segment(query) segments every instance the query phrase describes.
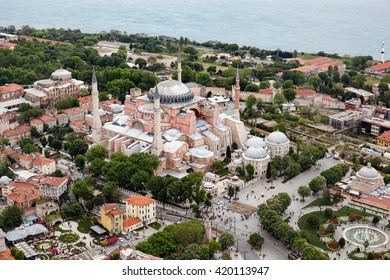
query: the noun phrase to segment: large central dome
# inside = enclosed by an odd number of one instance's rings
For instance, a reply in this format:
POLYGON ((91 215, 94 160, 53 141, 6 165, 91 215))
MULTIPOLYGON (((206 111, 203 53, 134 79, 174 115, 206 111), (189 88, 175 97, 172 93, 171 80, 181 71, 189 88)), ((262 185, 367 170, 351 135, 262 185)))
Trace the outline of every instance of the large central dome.
POLYGON ((361 168, 357 173, 358 176, 363 178, 366 179, 376 179, 380 177, 380 175, 377 171, 376 169, 371 166, 371 163, 368 163, 368 165, 361 168))
POLYGON ((160 103, 162 104, 179 103, 191 101, 194 97, 194 93, 184 84, 178 81, 174 80, 168 80, 158 83, 154 88, 150 89, 147 95, 149 100, 152 101, 154 100, 155 90, 158 86, 158 92, 160 96, 160 103))

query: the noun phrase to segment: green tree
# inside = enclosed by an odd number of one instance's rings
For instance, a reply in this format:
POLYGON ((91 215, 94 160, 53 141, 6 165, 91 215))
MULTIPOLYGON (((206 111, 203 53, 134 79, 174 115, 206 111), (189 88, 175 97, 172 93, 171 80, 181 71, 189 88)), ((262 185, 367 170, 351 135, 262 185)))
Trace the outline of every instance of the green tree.
POLYGON ((196 74, 196 82, 201 85, 204 86, 212 86, 213 84, 212 80, 209 73, 205 72, 198 72, 200 73, 196 74))
POLYGON ((285 98, 288 102, 290 102, 294 100, 296 95, 296 91, 294 89, 290 88, 283 90, 283 94, 285 98))
POLYGON ((285 97, 282 93, 276 93, 274 97, 274 103, 278 105, 279 106, 280 106, 286 102, 286 98, 285 97))
POLYGON ((235 192, 234 187, 230 186, 229 185, 228 190, 229 201, 231 201, 231 199, 233 196, 235 192))
POLYGON ((95 158, 90 164, 88 168, 91 173, 96 177, 102 175, 104 167, 106 166, 106 162, 102 159, 98 158, 95 158))
POLYGON ((312 75, 308 78, 307 83, 313 87, 315 91, 317 91, 322 83, 321 79, 316 75, 312 75))
POLYGON ((144 69, 146 67, 147 63, 147 61, 145 59, 141 58, 137 58, 134 63, 134 64, 138 66, 139 69, 144 69))
POLYGON ((375 226, 380 220, 381 219, 377 216, 374 216, 373 220, 372 221, 372 222, 375 226))
POLYGON ((342 248, 345 246, 346 242, 344 238, 342 237, 341 237, 338 242, 339 246, 342 248))
POLYGON ((88 200, 92 198, 93 196, 93 188, 84 180, 77 180, 74 184, 73 189, 72 187, 72 192, 75 196, 77 199, 81 198, 85 200, 88 200))
POLYGON ((260 88, 255 84, 250 83, 245 87, 244 91, 251 92, 258 92, 260 88))
POLYGON ((220 236, 219 238, 219 242, 221 245, 222 250, 226 250, 230 247, 234 245, 235 240, 233 235, 231 233, 227 232, 223 232, 220 236))
POLYGON ((232 259, 231 255, 229 251, 224 251, 222 254, 222 260, 232 260, 232 259))
POLYGON ((264 243, 264 238, 257 233, 254 233, 250 235, 249 242, 254 249, 257 250, 261 250, 261 248, 264 243))
POLYGON ((298 189, 298 193, 302 198, 303 202, 305 199, 305 197, 307 197, 311 195, 311 191, 309 187, 305 186, 300 186, 298 189))
POLYGON ((293 161, 290 161, 287 168, 286 169, 285 173, 285 177, 290 178, 295 176, 299 174, 301 169, 301 168, 300 164, 292 160, 293 161))
POLYGON ((253 165, 251 164, 249 164, 245 166, 246 171, 247 175, 247 177, 249 180, 253 178, 254 174, 255 171, 253 165))
POLYGON ((23 209, 22 209, 16 205, 11 205, 13 206, 6 206, 0 215, 0 227, 5 228, 3 229, 7 230, 20 225, 22 221, 23 209))
POLYGON ((117 186, 111 182, 107 182, 109 183, 104 184, 102 188, 102 191, 105 198, 107 202, 119 202, 121 194, 117 186))
POLYGON ((53 139, 49 144, 50 147, 58 151, 62 149, 62 141, 61 141, 57 139, 53 139))
POLYGON ((331 208, 327 208, 324 210, 324 214, 325 218, 330 219, 333 217, 333 210, 331 208))
POLYGON ((251 118, 253 115, 253 107, 257 102, 257 100, 255 96, 251 94, 251 95, 248 96, 246 100, 246 107, 248 111, 248 114, 251 118))
POLYGON ((307 217, 306 222, 313 227, 317 227, 318 226, 320 221, 318 217, 313 215, 309 215, 311 216, 307 217))
POLYGON ((92 147, 87 151, 86 155, 88 162, 92 162, 93 160, 97 158, 104 159, 108 156, 108 150, 102 145, 96 145, 92 147))
POLYGON ((80 138, 76 138, 75 140, 69 141, 66 142, 67 146, 68 153, 74 158, 75 156, 79 154, 83 155, 88 149, 88 145, 84 139, 80 138))
POLYGON ((226 156, 227 158, 231 158, 231 150, 229 145, 228 144, 226 151, 226 156))
POLYGON ((318 193, 320 191, 325 189, 326 187, 326 179, 324 177, 320 175, 312 179, 309 184, 309 187, 313 193, 314 194, 318 193))
POLYGON ((84 156, 79 154, 80 155, 76 155, 74 162, 75 162, 76 167, 80 170, 84 169, 85 164, 85 160, 84 156))

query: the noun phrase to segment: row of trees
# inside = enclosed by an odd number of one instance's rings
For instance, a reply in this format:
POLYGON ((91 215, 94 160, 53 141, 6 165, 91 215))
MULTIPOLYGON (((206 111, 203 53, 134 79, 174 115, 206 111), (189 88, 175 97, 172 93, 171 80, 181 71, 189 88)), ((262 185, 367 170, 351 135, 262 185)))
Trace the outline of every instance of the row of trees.
POLYGON ((284 194, 281 196, 277 196, 270 202, 263 203, 259 207, 258 214, 260 218, 263 228, 268 231, 281 241, 284 245, 292 247, 300 253, 304 259, 313 260, 325 260, 330 258, 321 252, 317 249, 308 243, 307 240, 302 237, 300 232, 298 232, 291 227, 280 215, 281 211, 287 209, 288 205, 287 204, 287 200, 288 194, 284 194))
POLYGON ((333 187, 335 183, 336 183, 339 181, 348 173, 349 169, 349 165, 348 164, 340 163, 342 164, 338 164, 328 169, 321 172, 321 176, 322 176, 325 178, 327 187, 333 187))

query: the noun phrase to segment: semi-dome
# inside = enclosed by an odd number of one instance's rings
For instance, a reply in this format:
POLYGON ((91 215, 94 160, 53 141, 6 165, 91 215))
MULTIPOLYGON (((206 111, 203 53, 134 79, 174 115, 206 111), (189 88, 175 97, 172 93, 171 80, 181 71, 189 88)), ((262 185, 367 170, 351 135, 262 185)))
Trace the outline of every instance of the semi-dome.
POLYGON ((153 102, 154 98, 156 87, 158 87, 158 91, 160 98, 160 103, 163 104, 177 103, 188 102, 194 98, 194 93, 184 84, 178 81, 174 80, 168 80, 158 83, 154 88, 150 89, 147 95, 149 100, 153 102))
POLYGON ((377 171, 376 169, 371 166, 371 163, 368 163, 368 165, 361 168, 357 173, 358 176, 363 178, 366 179, 376 179, 381 176, 380 175, 377 171))
POLYGON ((255 136, 250 138, 245 142, 244 147, 247 149, 251 147, 256 145, 265 148, 266 146, 266 144, 263 138, 257 137, 255 136))
POLYGON ((265 139, 266 142, 272 144, 285 144, 289 142, 289 141, 287 137, 284 133, 279 131, 275 131, 275 132, 270 133, 265 139))
POLYGON ((0 180, 1 185, 2 184, 6 184, 12 181, 12 179, 10 179, 7 175, 6 177, 5 175, 1 177, 0 180))
POLYGON ((262 159, 267 157, 267 153, 265 149, 260 146, 256 145, 254 145, 245 151, 245 156, 252 159, 262 159))

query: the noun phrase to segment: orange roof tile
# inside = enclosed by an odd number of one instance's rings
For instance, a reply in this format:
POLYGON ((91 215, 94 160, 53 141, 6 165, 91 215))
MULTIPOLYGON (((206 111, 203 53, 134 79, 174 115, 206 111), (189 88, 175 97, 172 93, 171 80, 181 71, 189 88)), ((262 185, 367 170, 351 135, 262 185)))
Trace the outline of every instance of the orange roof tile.
POLYGON ((373 71, 383 71, 390 68, 390 61, 380 64, 375 65, 370 67, 373 71))
POLYGON ((73 115, 71 114, 75 115, 80 114, 84 112, 85 111, 79 108, 72 108, 64 110, 65 114, 69 115, 69 114, 73 115))
POLYGON ((130 227, 137 224, 143 222, 137 217, 133 218, 128 218, 124 220, 123 221, 123 227, 130 227))
POLYGON ((114 217, 118 215, 123 215, 124 213, 123 211, 119 210, 112 210, 114 211, 110 211, 107 215, 113 217, 114 217))
POLYGON ((41 120, 45 123, 56 121, 57 120, 53 117, 49 115, 45 114, 46 115, 42 115, 40 118, 40 120, 41 120))
POLYGON ((390 131, 387 131, 383 133, 376 138, 382 140, 383 140, 387 142, 390 142, 390 131))
POLYGON ((105 204, 103 207, 104 210, 107 211, 111 209, 115 209, 119 207, 117 205, 112 203, 113 204, 105 204))
POLYGON ((30 122, 30 124, 41 124, 44 122, 42 120, 38 119, 31 119, 30 122))
POLYGON ((32 155, 28 154, 21 154, 19 157, 20 159, 25 161, 32 160, 33 159, 32 155))
POLYGON ((261 89, 260 88, 259 93, 264 94, 273 94, 273 89, 269 88, 265 88, 267 89, 261 89))
POLYGON ((41 166, 48 165, 56 162, 55 161, 55 160, 49 158, 43 157, 37 157, 39 158, 35 158, 33 162, 33 166, 41 166))
POLYGON ((87 95, 89 96, 85 96, 78 98, 78 100, 80 103, 81 104, 91 103, 92 101, 92 95, 87 95))
POLYGON ((0 44, 0 48, 5 49, 11 49, 15 47, 16 45, 16 44, 8 42, 3 42, 5 43, 0 44))
POLYGON ((34 185, 29 183, 13 182, 11 184, 6 185, 9 186, 15 187, 14 188, 11 193, 7 195, 8 199, 15 202, 21 202, 28 201, 26 200, 32 201, 35 199, 39 199, 42 195, 42 194, 41 190, 34 185))
POLYGON ((302 66, 291 70, 294 71, 298 71, 304 73, 312 71, 318 68, 318 66, 312 66, 306 65, 308 66, 302 66))
POLYGON ((20 90, 23 90, 24 89, 22 85, 17 84, 13 83, 10 84, 2 86, 0 86, 0 93, 4 93, 13 92, 20 90))
POLYGON ((140 196, 131 196, 125 200, 127 202, 131 204, 139 205, 142 206, 150 204, 156 201, 156 200, 153 199, 148 197, 140 196))
POLYGON ((332 59, 327 57, 321 57, 317 58, 309 60, 306 61, 305 65, 311 65, 315 64, 318 65, 326 63, 332 61, 332 59))
POLYGON ((296 90, 297 97, 298 96, 315 96, 316 94, 317 93, 313 90, 296 90))
POLYGON ((53 177, 49 176, 45 178, 39 183, 44 184, 46 184, 51 186, 58 187, 62 185, 63 184, 68 181, 69 177, 70 176, 60 177, 53 177))
POLYGON ((0 252, 0 260, 15 260, 15 259, 12 255, 10 250, 7 250, 3 252, 0 252))

